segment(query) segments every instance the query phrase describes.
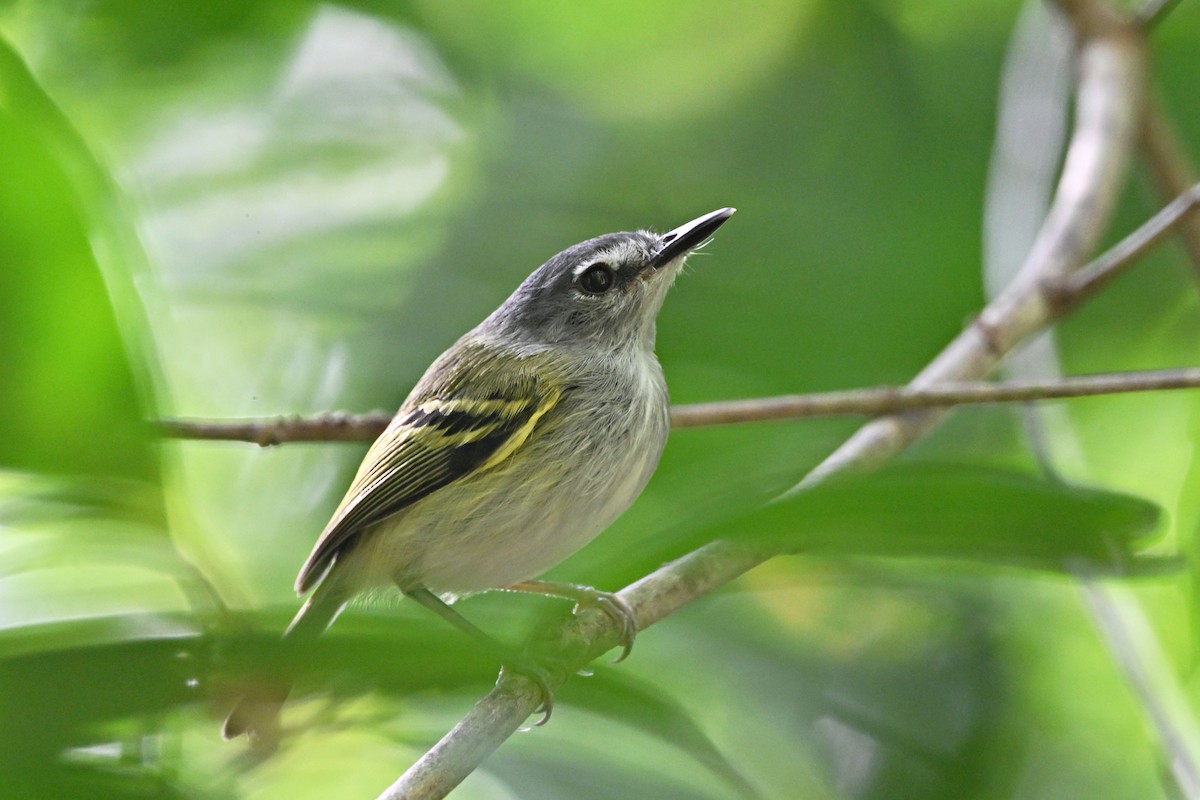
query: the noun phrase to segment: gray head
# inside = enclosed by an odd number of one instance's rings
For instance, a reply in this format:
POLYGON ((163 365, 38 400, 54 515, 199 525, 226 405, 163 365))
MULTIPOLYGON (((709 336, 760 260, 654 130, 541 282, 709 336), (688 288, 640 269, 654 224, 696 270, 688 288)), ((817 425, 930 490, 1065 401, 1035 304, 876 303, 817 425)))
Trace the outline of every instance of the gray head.
POLYGON ((565 249, 534 271, 502 305, 480 327, 529 344, 582 345, 607 349, 634 346, 653 348, 655 319, 667 292, 689 253, 705 242, 736 210, 730 207, 711 212, 663 235, 645 231, 614 233, 597 237, 565 249))

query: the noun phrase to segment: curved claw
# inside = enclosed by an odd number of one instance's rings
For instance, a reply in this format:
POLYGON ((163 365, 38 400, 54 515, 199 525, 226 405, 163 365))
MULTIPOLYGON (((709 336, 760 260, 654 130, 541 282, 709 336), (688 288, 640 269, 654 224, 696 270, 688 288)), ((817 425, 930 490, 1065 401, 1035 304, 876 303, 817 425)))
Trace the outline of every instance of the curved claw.
POLYGON ((626 601, 616 594, 597 590, 589 586, 538 580, 529 580, 504 588, 508 591, 528 592, 574 600, 576 613, 583 607, 597 607, 621 626, 621 636, 622 652, 612 663, 623 661, 630 654, 638 629, 635 613, 626 601))
POLYGON ((540 727, 546 724, 551 717, 554 705, 554 693, 551 687, 549 675, 546 671, 533 664, 524 664, 514 665, 504 664, 501 668, 496 684, 501 683, 508 672, 518 673, 530 679, 538 687, 543 701, 534 709, 534 713, 541 712, 542 716, 532 727, 540 727))
POLYGON ((635 613, 628 603, 618 595, 592 589, 588 596, 577 601, 577 607, 584 605, 594 605, 607 614, 621 626, 621 636, 622 652, 611 663, 619 663, 629 656, 638 631, 635 613))

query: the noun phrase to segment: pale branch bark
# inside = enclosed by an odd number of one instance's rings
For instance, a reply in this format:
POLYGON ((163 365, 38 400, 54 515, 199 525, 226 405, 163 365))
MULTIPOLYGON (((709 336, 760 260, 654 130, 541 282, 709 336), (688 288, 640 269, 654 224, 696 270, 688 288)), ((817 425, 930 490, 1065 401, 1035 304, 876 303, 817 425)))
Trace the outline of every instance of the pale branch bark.
MULTIPOLYGON (((988 374, 1015 345, 1043 328, 1063 312, 1054 287, 1087 260, 1107 226, 1124 178, 1141 120, 1147 69, 1143 43, 1128 26, 1115 23, 1108 8, 1087 0, 1062 0, 1059 4, 1076 30, 1078 70, 1075 121, 1056 192, 1044 223, 1026 259, 1011 283, 984 308, 975 321, 934 358, 909 384, 910 389, 921 390, 944 383, 978 379, 988 374)), ((926 409, 878 418, 864 426, 799 484, 797 490, 836 472, 880 465, 925 434, 945 417, 945 409, 926 409)))
MULTIPOLYGON (((1124 589, 1099 582, 1081 570, 1079 580, 1096 628, 1144 712, 1149 726, 1156 734, 1164 753, 1164 767, 1168 767, 1179 797, 1200 797, 1200 731, 1182 699, 1186 694, 1159 643, 1145 609, 1124 589)), ((1140 139, 1140 156, 1161 199, 1175 198, 1160 215, 1173 207, 1181 211, 1177 232, 1183 249, 1191 263, 1194 277, 1200 281, 1200 186, 1196 186, 1197 174, 1193 162, 1184 149, 1159 97, 1149 96, 1140 139)), ((1147 30, 1161 20, 1175 4, 1172 0, 1150 0, 1136 14, 1137 23, 1147 30)), ((1082 272, 1071 277, 1078 280, 1087 277, 1082 272)))
POLYGON ((1048 296, 1066 308, 1076 305, 1097 292, 1129 265, 1158 245, 1170 234, 1194 216, 1190 213, 1200 206, 1200 183, 1187 188, 1136 230, 1092 262, 1048 286, 1048 296))
POLYGON ((380 798, 403 798, 407 800, 434 800, 445 797, 483 760, 521 726, 541 700, 540 691, 533 682, 520 675, 514 679, 504 681, 478 702, 450 732, 416 764, 395 784, 382 794, 380 798))
MULTIPOLYGON (((1183 693, 1173 672, 1165 662, 1144 611, 1139 604, 1096 582, 1085 580, 1083 586, 1097 628, 1142 707, 1166 754, 1166 759, 1178 796, 1197 797, 1200 793, 1200 749, 1196 745, 1197 726, 1189 713, 1172 713, 1183 693)), ((1142 158, 1149 168, 1161 197, 1178 196, 1163 213, 1172 207, 1181 213, 1180 238, 1199 276, 1200 274, 1200 214, 1195 213, 1197 195, 1195 171, 1179 143, 1165 115, 1152 97, 1147 97, 1141 123, 1139 142, 1142 158)), ((1173 7, 1173 2, 1150 0, 1135 17, 1135 24, 1145 31, 1173 7)), ((1082 280, 1091 276, 1076 274, 1067 279, 1082 280)))
MULTIPOLYGON (((1005 352, 1067 311, 1063 304, 1054 302, 1045 288, 1082 264, 1107 226, 1140 122, 1146 65, 1140 32, 1094 0, 1058 0, 1078 35, 1079 70, 1075 123, 1054 202, 1027 261, 1012 284, 984 309, 978 320, 938 356, 910 385, 921 390, 951 381, 976 380, 987 374, 1005 352)), ((540 699, 526 679, 503 675, 496 689, 480 700, 468 716, 381 795, 382 800, 442 797, 470 773, 533 712, 540 699)), ((719 540, 690 553, 618 593, 633 609, 642 628, 735 579, 774 554, 719 540)), ((925 433, 945 415, 943 411, 919 410, 870 422, 812 473, 805 482, 812 482, 835 472, 883 462, 925 433)), ((587 609, 571 618, 564 626, 552 651, 568 671, 581 668, 594 653, 617 644, 617 624, 597 610, 587 609)), ((566 680, 561 670, 555 681, 566 680)))
MULTIPOLYGON (((378 800, 435 800, 443 797, 476 769, 480 763, 525 723, 542 702, 541 690, 524 675, 505 672, 490 693, 479 699, 463 719, 380 796, 378 800)), ((688 554, 616 593, 634 612, 640 632, 696 598, 708 594, 770 557, 772 553, 754 550, 725 541, 717 541, 688 554)), ((543 663, 551 666, 547 674, 551 689, 557 689, 580 668, 620 644, 621 631, 612 618, 596 608, 586 608, 568 618, 543 646, 554 654, 543 663)))
MULTIPOLYGON (((902 386, 884 386, 838 391, 678 405, 671 407, 671 429, 680 429, 830 416, 876 416, 918 409, 1069 399, 1117 394, 1200 388, 1200 367, 1073 376, 1043 381, 1016 381, 997 383, 980 381, 942 384, 917 390, 902 386)), ((391 416, 379 413, 356 416, 339 413, 335 414, 261 420, 210 421, 196 420, 165 420, 158 423, 159 432, 165 437, 196 440, 248 442, 264 447, 287 443, 314 442, 368 442, 376 438, 388 424, 391 416)))

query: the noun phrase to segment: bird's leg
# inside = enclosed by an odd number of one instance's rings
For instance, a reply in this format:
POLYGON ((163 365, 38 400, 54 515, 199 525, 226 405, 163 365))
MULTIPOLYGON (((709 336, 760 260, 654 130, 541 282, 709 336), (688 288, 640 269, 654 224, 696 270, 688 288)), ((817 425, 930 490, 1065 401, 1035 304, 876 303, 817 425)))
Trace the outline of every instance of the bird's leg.
POLYGON ((515 652, 465 618, 437 595, 425 587, 402 589, 403 594, 415 600, 479 642, 498 655, 502 662, 502 676, 507 668, 525 675, 537 685, 542 695, 542 702, 538 709, 542 711, 542 717, 535 726, 544 725, 550 718, 554 703, 554 695, 547 672, 521 655, 515 652))
POLYGON ((617 663, 625 659, 630 653, 638 628, 634 611, 620 596, 582 585, 538 580, 528 580, 502 588, 506 591, 510 591, 540 594, 574 601, 576 613, 580 608, 591 607, 598 608, 607 614, 621 626, 621 636, 622 652, 612 663, 617 663))

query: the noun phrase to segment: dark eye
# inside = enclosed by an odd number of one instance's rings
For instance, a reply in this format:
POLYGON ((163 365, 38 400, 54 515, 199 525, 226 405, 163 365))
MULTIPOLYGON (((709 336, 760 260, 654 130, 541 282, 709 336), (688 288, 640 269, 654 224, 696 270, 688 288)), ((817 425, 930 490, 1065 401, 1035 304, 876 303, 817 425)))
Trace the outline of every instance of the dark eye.
POLYGON ((599 263, 589 267, 579 275, 577 282, 582 290, 591 294, 601 294, 609 290, 614 285, 614 275, 612 269, 607 264, 599 263))

